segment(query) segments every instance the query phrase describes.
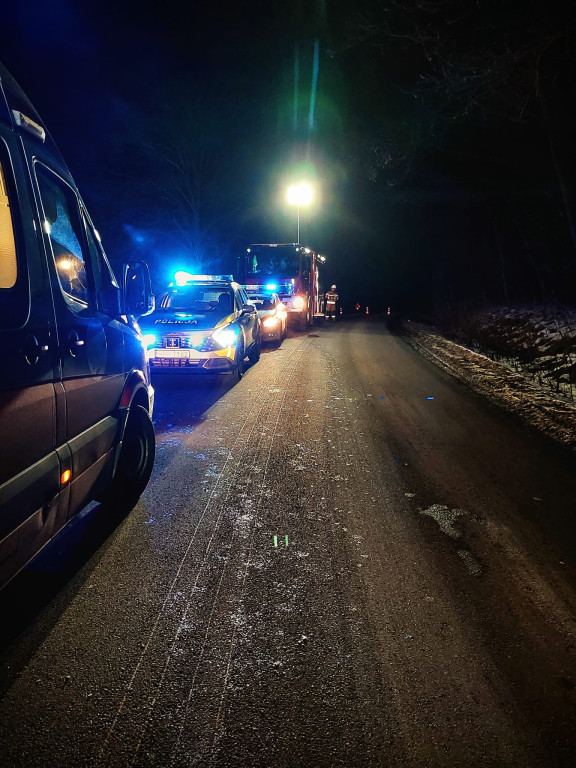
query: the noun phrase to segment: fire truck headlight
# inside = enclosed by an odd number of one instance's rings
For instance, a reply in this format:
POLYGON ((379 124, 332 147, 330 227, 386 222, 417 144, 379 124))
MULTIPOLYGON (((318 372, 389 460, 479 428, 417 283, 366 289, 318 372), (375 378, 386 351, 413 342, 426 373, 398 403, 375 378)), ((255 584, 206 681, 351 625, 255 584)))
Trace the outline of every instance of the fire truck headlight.
POLYGON ((292 304, 293 308, 297 310, 301 310, 304 309, 305 303, 305 299, 301 296, 297 296, 293 298, 292 304))

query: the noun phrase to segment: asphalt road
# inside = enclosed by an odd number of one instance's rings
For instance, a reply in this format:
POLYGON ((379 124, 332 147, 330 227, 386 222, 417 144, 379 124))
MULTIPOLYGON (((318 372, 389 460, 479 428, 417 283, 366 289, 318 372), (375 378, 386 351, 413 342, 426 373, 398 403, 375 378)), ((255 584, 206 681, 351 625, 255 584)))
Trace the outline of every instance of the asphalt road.
POLYGON ((94 504, 1 596, 0 701, 0 766, 31 768, 126 768, 130 766, 240 768, 322 768, 362 766, 574 766, 576 751, 576 526, 576 466, 573 458, 434 367, 375 319, 363 318, 290 335, 280 348, 269 350, 234 388, 215 388, 198 381, 156 380, 157 461, 151 482, 139 505, 122 520, 94 504))

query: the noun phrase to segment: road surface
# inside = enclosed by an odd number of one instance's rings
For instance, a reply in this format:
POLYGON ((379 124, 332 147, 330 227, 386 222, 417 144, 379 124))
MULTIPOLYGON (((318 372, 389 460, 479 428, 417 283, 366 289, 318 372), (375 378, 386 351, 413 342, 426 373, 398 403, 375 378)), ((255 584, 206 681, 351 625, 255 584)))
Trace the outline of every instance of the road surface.
POLYGON ((433 366, 376 319, 360 318, 293 334, 277 349, 269 349, 236 386, 212 388, 199 381, 156 379, 157 460, 150 484, 138 506, 122 520, 94 504, 1 597, 3 627, 0 654, 0 766, 33 768, 172 768, 310 768, 398 766, 574 766, 576 751, 576 532, 576 469, 574 459, 433 366))

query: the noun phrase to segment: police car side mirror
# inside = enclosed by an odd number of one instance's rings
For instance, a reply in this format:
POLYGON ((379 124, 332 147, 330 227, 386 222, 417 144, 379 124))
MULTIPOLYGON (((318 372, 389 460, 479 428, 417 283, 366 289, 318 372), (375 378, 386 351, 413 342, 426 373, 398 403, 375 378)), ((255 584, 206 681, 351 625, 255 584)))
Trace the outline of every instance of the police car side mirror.
POLYGON ((139 261, 132 263, 123 265, 123 286, 124 314, 133 316, 137 319, 154 311, 155 305, 155 300, 152 292, 150 276, 148 266, 145 262, 139 261))
POLYGON ((241 308, 241 314, 243 315, 248 314, 252 314, 257 312, 257 310, 255 306, 251 304, 243 304, 241 308))

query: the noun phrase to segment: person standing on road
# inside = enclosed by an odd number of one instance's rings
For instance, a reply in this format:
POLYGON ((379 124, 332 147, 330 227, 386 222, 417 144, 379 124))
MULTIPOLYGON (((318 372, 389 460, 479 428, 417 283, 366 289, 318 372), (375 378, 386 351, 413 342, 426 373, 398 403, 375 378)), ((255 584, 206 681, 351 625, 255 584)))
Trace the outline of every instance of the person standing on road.
POLYGON ((334 322, 336 319, 336 307, 338 299, 338 295, 336 291, 337 287, 336 285, 332 285, 330 290, 326 292, 325 297, 325 315, 326 319, 332 318, 334 322))

